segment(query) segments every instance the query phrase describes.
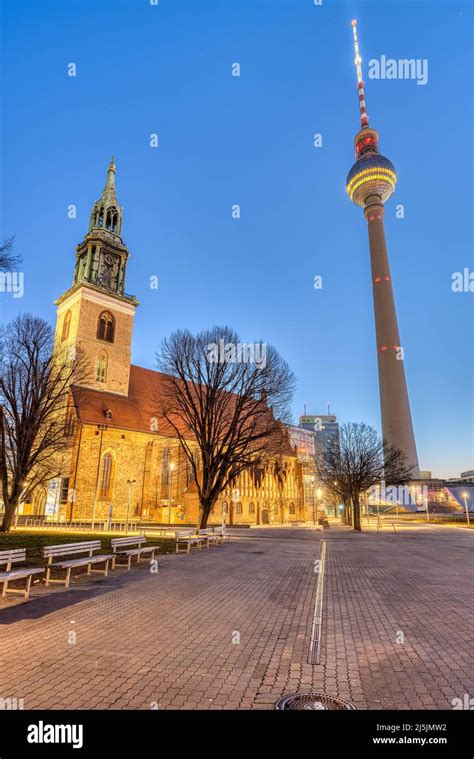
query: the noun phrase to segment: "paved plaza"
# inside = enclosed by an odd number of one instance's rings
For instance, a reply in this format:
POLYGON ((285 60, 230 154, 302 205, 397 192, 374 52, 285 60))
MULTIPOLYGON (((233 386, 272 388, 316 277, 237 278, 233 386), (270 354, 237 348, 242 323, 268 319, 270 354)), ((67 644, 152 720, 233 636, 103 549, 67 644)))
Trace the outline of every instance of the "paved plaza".
POLYGON ((35 587, 29 603, 3 602, 0 607, 0 698, 24 698, 24 709, 72 709, 271 709, 283 693, 317 691, 348 698, 359 709, 452 709, 452 700, 474 692, 472 645, 474 590, 474 531, 452 527, 409 525, 358 534, 334 522, 328 531, 308 527, 234 529, 231 543, 187 555, 160 556, 157 574, 145 564, 129 572, 116 570, 108 578, 76 579, 70 589, 35 587), (322 590, 321 663, 310 663, 309 650, 314 639, 315 606, 323 541, 326 545, 322 590))

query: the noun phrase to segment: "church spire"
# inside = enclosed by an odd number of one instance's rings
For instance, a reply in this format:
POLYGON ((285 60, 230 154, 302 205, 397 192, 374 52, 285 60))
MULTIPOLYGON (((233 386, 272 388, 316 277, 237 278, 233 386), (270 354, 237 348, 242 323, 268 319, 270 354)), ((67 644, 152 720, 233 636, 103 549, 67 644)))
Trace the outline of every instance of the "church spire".
POLYGON ((91 215, 89 227, 89 233, 94 229, 102 229, 120 237, 122 222, 122 211, 117 201, 115 185, 115 175, 116 169, 114 157, 112 157, 107 170, 107 176, 105 185, 101 197, 94 205, 91 215))

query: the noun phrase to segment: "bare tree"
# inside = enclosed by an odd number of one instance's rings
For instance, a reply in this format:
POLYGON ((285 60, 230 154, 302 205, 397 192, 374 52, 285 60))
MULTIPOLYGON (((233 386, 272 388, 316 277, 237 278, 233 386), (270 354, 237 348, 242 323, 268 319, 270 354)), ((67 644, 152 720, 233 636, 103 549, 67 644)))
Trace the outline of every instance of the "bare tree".
POLYGON ((13 253, 14 236, 0 243, 0 271, 5 272, 12 272, 21 262, 21 257, 13 253))
POLYGON ((20 501, 33 492, 36 487, 49 481, 61 473, 61 455, 69 444, 67 416, 69 404, 69 388, 72 383, 80 380, 83 364, 74 350, 54 348, 54 331, 48 323, 29 314, 21 315, 0 330, 0 472, 3 501, 5 510, 1 530, 8 533, 20 501))
POLYGON ((196 482, 200 506, 199 525, 205 527, 212 508, 221 493, 234 482, 243 470, 260 471, 279 450, 284 432, 282 422, 289 419, 289 408, 295 385, 295 378, 287 364, 273 347, 262 343, 252 344, 241 343, 237 334, 229 327, 215 327, 193 336, 189 331, 177 331, 163 342, 157 360, 157 367, 167 375, 157 398, 159 412, 172 427, 189 462, 196 482), (199 461, 192 454, 196 443, 200 452, 199 461))
POLYGON ((405 456, 400 450, 380 439, 375 429, 364 423, 347 423, 341 426, 338 439, 332 440, 317 463, 318 474, 328 489, 340 497, 348 510, 352 510, 354 530, 361 531, 360 495, 377 483, 384 481, 392 485, 403 485, 411 479, 411 468, 408 464, 405 456))

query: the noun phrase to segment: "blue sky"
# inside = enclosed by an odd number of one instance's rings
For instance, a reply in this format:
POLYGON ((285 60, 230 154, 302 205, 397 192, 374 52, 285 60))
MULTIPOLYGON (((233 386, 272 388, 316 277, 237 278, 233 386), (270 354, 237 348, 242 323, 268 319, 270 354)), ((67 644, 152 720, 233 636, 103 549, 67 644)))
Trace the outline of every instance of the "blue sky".
POLYGON ((473 292, 452 293, 452 272, 472 269, 472 10, 469 2, 329 2, 316 7, 311 0, 196 1, 103 0, 58 2, 5 0, 3 10, 1 235, 16 235, 16 248, 24 258, 25 294, 21 300, 0 293, 2 320, 26 309, 54 321, 54 299, 71 285, 75 246, 85 235, 92 203, 100 196, 110 155, 116 155, 118 199, 124 207, 123 237, 131 252, 126 290, 139 298, 133 345, 133 362, 151 368, 161 339, 177 327, 199 328, 228 323, 246 340, 273 342, 299 378, 294 413, 324 413, 328 402, 341 420, 363 420, 379 428, 379 405, 367 228, 361 210, 350 204, 343 186, 353 159, 353 138, 359 126, 350 20, 357 17, 370 123, 380 131, 380 151, 395 163, 399 179, 396 193, 386 207, 386 231, 421 468, 449 477, 473 466, 473 292), (368 79, 368 60, 382 57, 428 59, 428 83, 422 87, 413 80, 368 79), (149 147, 149 134, 159 134, 159 149, 149 147), (241 219, 231 219, 231 205, 241 205, 241 219), (322 148, 313 148, 313 133, 322 133, 322 148), (405 219, 395 219, 396 204, 405 206, 405 219), (77 219, 67 218, 68 205, 77 204, 77 219), (240 62, 241 77, 231 77, 231 65, 240 62), (159 290, 150 290, 149 278, 159 276, 159 290), (77 77, 67 77, 67 65, 77 65, 77 77), (321 291, 312 286, 317 274, 324 278, 321 291))

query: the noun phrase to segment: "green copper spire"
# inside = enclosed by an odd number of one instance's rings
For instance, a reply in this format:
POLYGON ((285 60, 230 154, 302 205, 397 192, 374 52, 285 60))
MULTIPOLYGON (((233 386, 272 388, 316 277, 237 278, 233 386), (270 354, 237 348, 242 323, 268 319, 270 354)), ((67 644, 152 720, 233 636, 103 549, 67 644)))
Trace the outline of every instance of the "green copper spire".
POLYGON ((122 212, 117 200, 115 186, 115 173, 116 169, 115 164, 114 157, 112 157, 107 172, 106 182, 101 197, 95 204, 92 210, 89 227, 89 232, 95 229, 102 229, 120 237, 122 222, 122 212))
POLYGON ((93 206, 88 231, 84 239, 76 248, 76 261, 72 286, 87 285, 99 290, 136 302, 134 296, 128 296, 124 293, 126 270, 129 252, 121 237, 122 217, 122 210, 117 200, 115 186, 115 175, 116 169, 113 156, 107 170, 107 176, 104 188, 100 198, 93 206))

